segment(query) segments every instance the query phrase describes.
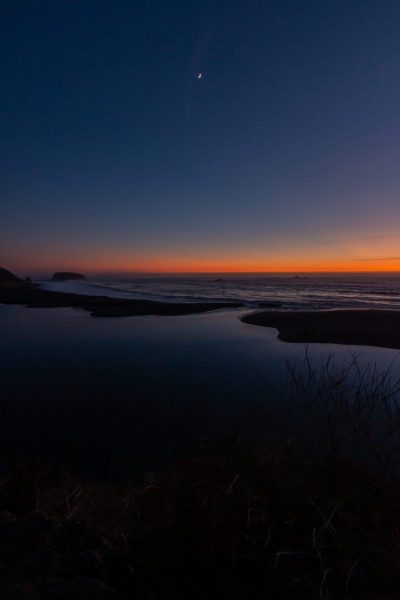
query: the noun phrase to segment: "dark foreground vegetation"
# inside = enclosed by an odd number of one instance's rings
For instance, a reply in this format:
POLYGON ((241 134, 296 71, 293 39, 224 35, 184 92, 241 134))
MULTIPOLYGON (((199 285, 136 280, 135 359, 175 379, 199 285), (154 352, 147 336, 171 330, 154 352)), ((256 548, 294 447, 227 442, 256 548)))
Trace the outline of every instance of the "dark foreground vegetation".
POLYGON ((218 444, 202 438, 194 455, 159 473, 145 473, 124 482, 86 480, 34 462, 4 464, 0 493, 0 598, 70 599, 143 598, 207 598, 393 599, 399 596, 400 538, 399 422, 398 387, 391 382, 390 372, 379 374, 371 367, 361 369, 357 361, 339 368, 328 361, 322 368, 307 361, 289 369, 294 391, 292 410, 285 411, 285 417, 251 442, 235 435, 218 444))
POLYGON ((159 315, 172 316, 206 312, 223 308, 241 307, 239 303, 206 302, 192 303, 174 303, 105 297, 107 296, 94 296, 45 290, 30 281, 21 280, 5 269, 0 269, 0 304, 19 304, 34 308, 76 307, 89 311, 92 316, 115 317, 147 315, 159 315))

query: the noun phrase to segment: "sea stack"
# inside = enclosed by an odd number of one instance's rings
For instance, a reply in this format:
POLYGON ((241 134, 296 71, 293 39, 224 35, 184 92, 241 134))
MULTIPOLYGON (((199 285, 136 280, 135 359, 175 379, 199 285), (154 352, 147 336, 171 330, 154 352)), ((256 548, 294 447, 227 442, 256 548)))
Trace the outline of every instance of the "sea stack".
POLYGON ((52 277, 51 281, 57 281, 59 282, 73 280, 84 280, 86 279, 84 275, 82 274, 71 272, 56 272, 52 277))

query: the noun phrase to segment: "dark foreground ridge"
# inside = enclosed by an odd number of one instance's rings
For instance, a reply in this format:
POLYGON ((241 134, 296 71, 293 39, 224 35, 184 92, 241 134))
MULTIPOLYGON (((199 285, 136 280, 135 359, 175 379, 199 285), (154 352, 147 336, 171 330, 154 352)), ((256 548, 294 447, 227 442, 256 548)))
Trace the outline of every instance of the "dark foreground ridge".
POLYGON ((241 303, 168 303, 146 300, 140 300, 113 298, 105 296, 94 296, 50 291, 42 289, 37 285, 17 278, 12 279, 13 274, 1 268, 0 274, 5 271, 8 275, 4 280, 0 280, 0 304, 19 304, 34 308, 76 307, 90 312, 92 316, 114 317, 148 315, 163 315, 168 316, 201 313, 223 308, 241 307, 241 303))
POLYGON ((180 599, 257 600, 262 598, 300 600, 337 598, 373 600, 398 598, 398 513, 399 485, 347 460, 339 462, 326 455, 318 461, 318 453, 311 459, 290 446, 243 449, 235 445, 221 455, 206 451, 163 473, 148 473, 144 480, 116 484, 79 479, 50 470, 40 472, 33 464, 13 470, 2 483, 0 523, 0 598, 7 600, 149 600, 180 599))
POLYGON ((22 281, 12 273, 6 269, 2 268, 0 268, 0 284, 9 283, 17 283, 22 281))
POLYGON ((281 312, 276 311, 260 312, 247 315, 242 318, 243 322, 260 326, 277 328, 279 332, 278 338, 287 342, 316 343, 331 343, 349 345, 362 345, 400 349, 400 311, 386 310, 338 310, 333 311, 281 312))

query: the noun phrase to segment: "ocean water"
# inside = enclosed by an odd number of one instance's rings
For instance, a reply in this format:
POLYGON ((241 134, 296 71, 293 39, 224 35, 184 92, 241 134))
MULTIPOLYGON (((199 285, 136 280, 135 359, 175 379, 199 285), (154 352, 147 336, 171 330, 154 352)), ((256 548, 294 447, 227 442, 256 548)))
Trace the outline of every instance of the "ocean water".
POLYGON ((206 302, 225 301, 240 302, 249 307, 257 307, 264 302, 271 303, 270 307, 282 310, 292 310, 348 308, 400 309, 400 275, 358 275, 351 274, 339 276, 326 275, 322 276, 287 276, 246 276, 224 275, 218 276, 152 277, 101 278, 93 276, 86 281, 55 283, 43 280, 40 283, 47 289, 119 297, 156 300, 167 302, 206 302))

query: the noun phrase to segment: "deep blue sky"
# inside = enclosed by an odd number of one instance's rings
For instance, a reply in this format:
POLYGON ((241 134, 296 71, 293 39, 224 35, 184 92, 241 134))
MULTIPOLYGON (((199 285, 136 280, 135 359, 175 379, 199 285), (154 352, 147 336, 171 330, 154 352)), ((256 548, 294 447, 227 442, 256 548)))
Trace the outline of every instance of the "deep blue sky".
POLYGON ((268 270, 292 268, 400 268, 400 61, 400 2, 387 0, 307 1, 202 1, 66 0, 16 1, 1 2, 0 34, 1 92, 0 265, 19 270, 67 268, 94 270, 268 270))

